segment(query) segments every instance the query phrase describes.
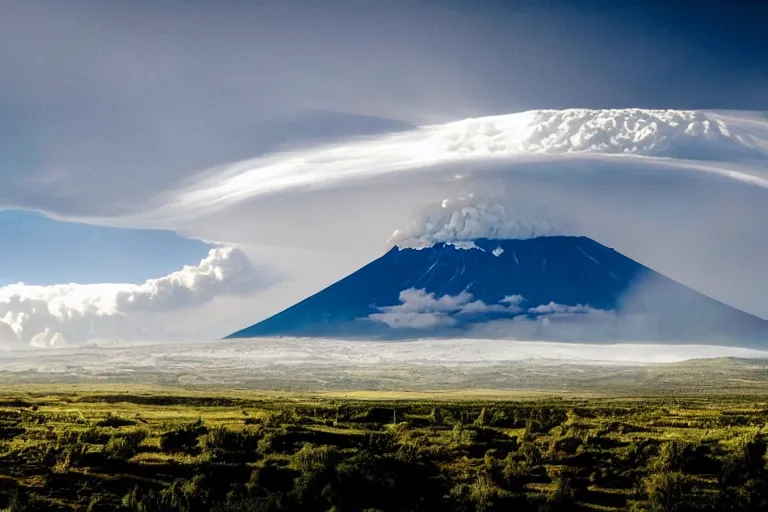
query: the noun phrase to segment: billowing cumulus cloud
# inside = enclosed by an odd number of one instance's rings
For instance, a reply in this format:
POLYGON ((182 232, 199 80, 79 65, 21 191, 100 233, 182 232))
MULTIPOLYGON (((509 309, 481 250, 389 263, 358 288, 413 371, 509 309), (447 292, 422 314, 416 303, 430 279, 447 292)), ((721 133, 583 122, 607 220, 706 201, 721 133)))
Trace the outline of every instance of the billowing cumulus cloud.
POLYGON ((160 339, 172 332, 175 326, 162 321, 165 313, 193 308, 213 301, 216 297, 232 295, 247 295, 270 284, 271 278, 267 271, 255 267, 239 248, 213 248, 198 266, 185 266, 180 270, 156 279, 151 279, 141 284, 116 284, 31 286, 21 283, 0 288, 0 341, 5 345, 18 344, 48 347, 113 337, 121 338, 160 339))
POLYGON ((494 116, 451 123, 452 130, 442 138, 444 150, 464 155, 518 153, 591 153, 659 155, 687 158, 707 158, 728 159, 747 156, 764 156, 764 148, 747 138, 739 127, 730 127, 721 119, 709 113, 698 111, 625 109, 605 110, 568 109, 564 110, 539 110, 507 116, 494 116))
POLYGON ((393 328, 404 328, 429 329, 454 325, 455 321, 452 314, 459 313, 464 309, 478 307, 471 305, 472 295, 466 292, 462 292, 456 296, 445 295, 437 298, 434 293, 428 293, 422 289, 408 289, 400 292, 399 297, 401 305, 389 306, 380 308, 381 312, 368 316, 372 320, 384 323, 393 328))
MULTIPOLYGON (((389 242, 402 248, 425 248, 441 242, 452 244, 458 248, 471 249, 476 248, 472 241, 480 238, 495 239, 523 239, 543 236, 564 235, 576 232, 575 228, 564 220, 558 218, 544 208, 527 206, 523 203, 509 204, 488 203, 473 196, 468 196, 452 200, 446 199, 441 202, 440 207, 427 210, 403 231, 395 231, 389 242)), ((494 255, 499 256, 503 250, 496 249, 494 255)))
POLYGON ((475 300, 471 293, 464 291, 455 296, 445 295, 438 297, 433 293, 428 293, 423 289, 412 289, 401 290, 399 297, 400 305, 388 306, 379 308, 380 312, 369 315, 370 320, 384 323, 393 328, 432 329, 440 327, 451 327, 457 323, 457 319, 490 313, 501 313, 514 314, 521 311, 519 305, 524 299, 518 295, 504 297, 499 304, 488 304, 481 300, 475 300))
POLYGON ((431 334, 448 337, 500 338, 514 340, 546 340, 579 341, 615 340, 617 335, 632 339, 648 340, 653 332, 653 323, 638 315, 626 315, 616 311, 601 310, 585 305, 566 305, 553 302, 524 308, 525 298, 520 295, 505 296, 496 304, 488 304, 480 300, 475 300, 471 293, 464 291, 455 296, 445 295, 439 297, 422 289, 405 289, 399 295, 400 304, 379 308, 380 312, 368 316, 369 320, 383 323, 392 328, 416 329, 431 334))

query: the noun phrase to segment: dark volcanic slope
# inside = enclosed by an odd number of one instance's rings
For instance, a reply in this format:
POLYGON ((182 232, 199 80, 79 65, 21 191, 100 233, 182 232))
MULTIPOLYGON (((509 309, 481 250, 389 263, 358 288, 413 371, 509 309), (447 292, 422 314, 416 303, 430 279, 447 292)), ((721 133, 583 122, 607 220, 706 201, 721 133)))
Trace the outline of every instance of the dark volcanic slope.
MULTIPOLYGON (((584 305, 600 310, 619 311, 621 316, 644 316, 644 330, 643 341, 713 341, 754 344, 768 339, 768 322, 716 301, 659 274, 611 249, 585 237, 554 236, 520 240, 475 240, 476 249, 458 249, 451 245, 440 244, 422 250, 394 248, 383 256, 327 288, 272 317, 233 334, 229 338, 272 336, 326 336, 354 338, 409 338, 423 336, 458 336, 463 328, 496 319, 523 315, 534 319, 537 315, 529 309, 552 302, 563 305, 584 305), (396 328, 368 319, 369 315, 380 312, 381 307, 400 305, 400 291, 419 288, 438 297, 445 295, 456 296, 465 290, 488 305, 499 304, 505 296, 523 295, 522 311, 490 314, 457 320, 450 329, 430 330, 396 328)), ((616 339, 628 337, 626 329, 616 329, 616 339)))

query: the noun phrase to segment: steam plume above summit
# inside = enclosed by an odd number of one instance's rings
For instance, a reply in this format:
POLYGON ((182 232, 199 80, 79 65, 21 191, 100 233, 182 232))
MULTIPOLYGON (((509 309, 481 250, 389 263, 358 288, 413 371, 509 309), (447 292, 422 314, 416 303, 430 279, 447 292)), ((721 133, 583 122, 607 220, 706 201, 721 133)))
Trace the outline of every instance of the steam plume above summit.
POLYGON ((554 213, 544 208, 531 206, 524 203, 504 204, 479 200, 472 195, 454 200, 444 199, 439 207, 426 210, 404 230, 396 230, 390 240, 391 244, 403 248, 421 248, 430 247, 437 243, 468 244, 477 239, 521 239, 545 236, 572 234, 576 232, 575 226, 562 219, 557 219, 554 213))

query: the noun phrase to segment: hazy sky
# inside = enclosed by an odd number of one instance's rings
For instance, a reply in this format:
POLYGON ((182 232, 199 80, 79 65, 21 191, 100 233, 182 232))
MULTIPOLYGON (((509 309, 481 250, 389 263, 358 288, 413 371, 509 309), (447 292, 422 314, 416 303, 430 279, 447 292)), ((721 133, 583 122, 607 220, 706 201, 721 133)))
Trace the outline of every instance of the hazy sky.
MULTIPOLYGON (((135 1, 131 2, 0 0, 0 208, 38 210, 58 218, 139 228, 155 224, 129 220, 162 207, 176 191, 198 183, 200 176, 217 177, 216 166, 277 151, 467 118, 543 108, 646 108, 768 110, 767 3, 751 0, 716 3, 583 1, 302 1, 135 1)), ((207 249, 198 243, 181 244, 172 236, 80 227, 58 226, 56 222, 28 222, 19 236, 18 213, 0 211, 0 240, 4 240, 1 263, 17 270, 0 274, 0 285, 21 280, 40 284, 114 282, 141 284, 204 258, 207 249)), ((239 205, 218 217, 163 227, 180 230, 185 235, 242 246, 255 262, 269 267, 271 258, 291 259, 254 239, 243 239, 241 225, 291 225, 283 211, 260 208, 258 216, 239 205)), ((360 254, 338 256, 332 237, 316 236, 313 254, 319 263, 311 282, 260 304, 286 305, 379 252, 380 246, 367 247, 360 254)), ((218 298, 207 323, 237 326, 253 307, 255 300, 218 298)), ((372 191, 347 197, 346 208, 363 208, 372 191)), ((306 259, 287 232, 283 247, 298 262, 306 259)), ((342 217, 358 228, 365 220, 354 212, 342 217)), ((303 199, 332 209, 335 199, 303 199)))

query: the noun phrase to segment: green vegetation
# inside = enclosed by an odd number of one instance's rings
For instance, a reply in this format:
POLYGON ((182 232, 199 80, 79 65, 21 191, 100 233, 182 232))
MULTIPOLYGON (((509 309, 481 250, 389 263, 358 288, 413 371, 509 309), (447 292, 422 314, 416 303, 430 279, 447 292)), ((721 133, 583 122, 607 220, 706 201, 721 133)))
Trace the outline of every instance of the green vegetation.
POLYGON ((187 391, 117 393, 84 391, 53 393, 40 388, 22 393, 7 391, 0 396, 0 511, 67 510, 126 512, 411 511, 529 511, 624 510, 658 512, 706 510, 768 510, 768 404, 763 397, 614 398, 458 399, 371 399, 243 393, 222 394, 187 391))

